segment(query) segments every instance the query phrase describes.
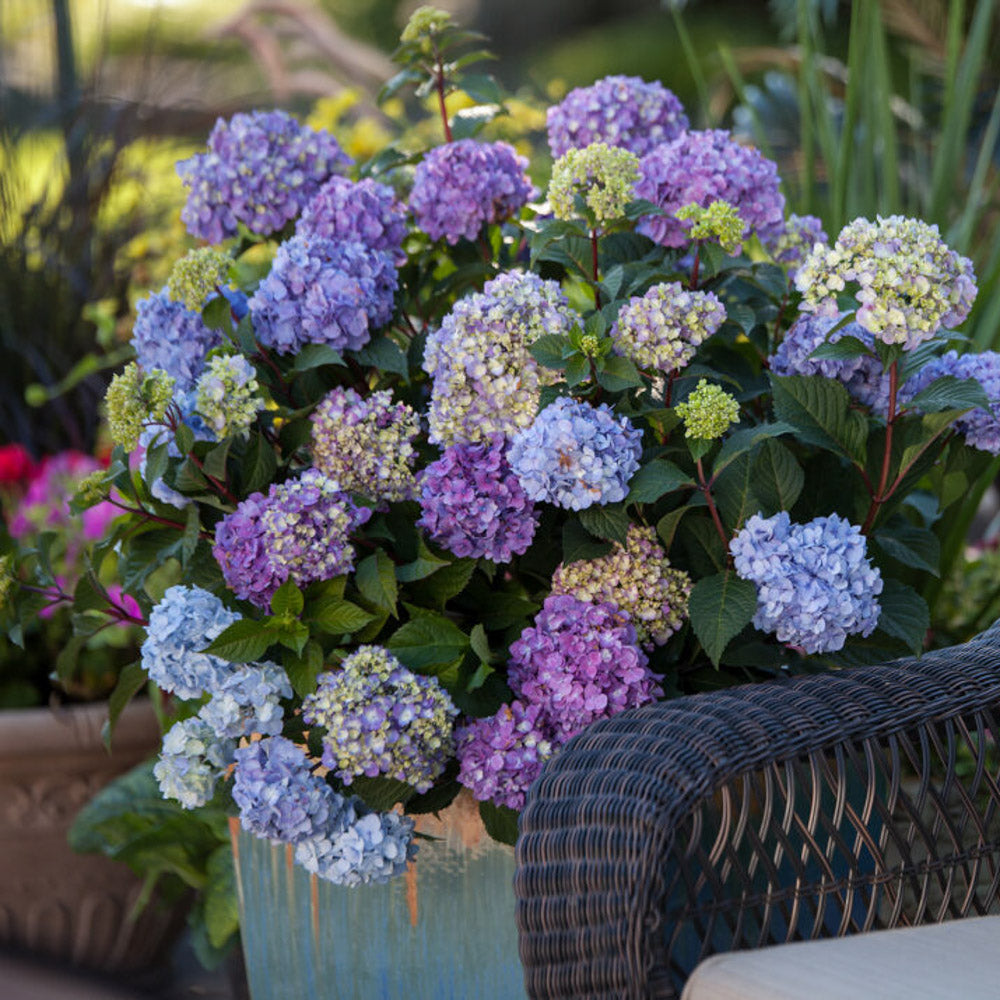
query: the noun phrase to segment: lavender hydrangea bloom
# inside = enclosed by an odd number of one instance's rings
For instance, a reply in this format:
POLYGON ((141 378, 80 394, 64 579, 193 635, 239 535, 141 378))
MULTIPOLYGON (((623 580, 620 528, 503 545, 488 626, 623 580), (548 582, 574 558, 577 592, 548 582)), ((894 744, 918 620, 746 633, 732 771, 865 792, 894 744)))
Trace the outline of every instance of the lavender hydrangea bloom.
POLYGON ((870 333, 854 321, 833 332, 829 332, 843 319, 842 315, 830 316, 802 313, 789 328, 781 344, 769 360, 770 370, 778 376, 801 375, 819 375, 840 381, 845 386, 852 397, 878 414, 885 414, 888 408, 889 376, 883 370, 881 360, 876 356, 867 354, 845 359, 812 358, 811 354, 824 342, 835 343, 844 336, 852 336, 873 348, 874 339, 870 333))
POLYGON ((259 837, 279 842, 296 843, 323 832, 331 818, 337 814, 341 805, 340 797, 318 776, 311 771, 311 762, 301 749, 285 737, 279 735, 267 737, 236 749, 232 797, 240 811, 240 818, 243 828, 259 837))
POLYGON ((543 707, 514 700, 508 705, 503 705, 494 717, 474 720, 456 731, 457 755, 460 765, 458 781, 471 790, 476 799, 520 810, 524 805, 526 793, 555 749, 552 738, 544 732, 540 719, 543 707))
POLYGON ((952 376, 959 379, 974 379, 981 385, 990 403, 989 411, 978 407, 964 414, 954 424, 955 429, 964 436, 966 445, 995 455, 1000 454, 1000 353, 992 351, 960 355, 955 351, 951 351, 932 361, 904 385, 900 393, 900 401, 906 404, 938 378, 952 376))
POLYGON ((795 214, 790 214, 779 233, 772 235, 767 245, 776 262, 784 266, 788 270, 789 278, 794 281, 799 267, 817 243, 826 245, 828 237, 819 218, 811 215, 800 216, 795 214))
POLYGON ((539 717, 561 743, 592 722, 653 700, 664 692, 648 668, 646 655, 638 645, 635 629, 617 606, 607 602, 591 603, 566 594, 548 596, 533 625, 523 630, 520 638, 511 644, 508 678, 511 689, 526 703, 542 707, 539 717))
POLYGON ((177 800, 186 810, 201 807, 211 800, 217 783, 233 760, 236 744, 234 740, 220 739, 203 720, 193 717, 175 723, 164 737, 161 753, 153 771, 163 797, 177 800))
POLYGON ((446 445, 462 442, 482 442, 495 433, 508 437, 531 424, 537 411, 542 385, 554 380, 552 373, 538 365, 528 349, 543 334, 567 334, 576 320, 557 282, 543 280, 533 273, 507 272, 486 283, 482 292, 460 300, 427 339, 423 367, 432 377, 433 383, 428 417, 430 442, 446 445))
POLYGON ((457 444, 446 449, 443 455, 425 470, 420 479, 420 500, 422 512, 418 525, 426 530, 432 539, 457 556, 473 558, 485 557, 497 563, 510 562, 514 555, 523 554, 530 545, 539 521, 539 515, 505 458, 505 441, 500 435, 495 435, 482 444, 457 444))
POLYGON ((183 699, 197 698, 206 692, 214 691, 235 668, 232 663, 201 651, 241 616, 227 609, 216 596, 200 588, 177 585, 169 588, 150 614, 146 638, 141 647, 142 667, 159 686, 183 699))
POLYGON ((569 148, 583 148, 597 142, 625 148, 639 156, 646 154, 659 144, 669 142, 688 129, 689 124, 681 103, 675 95, 658 82, 647 83, 638 77, 608 76, 587 87, 573 89, 558 105, 549 108, 547 114, 548 142, 554 159, 562 156, 569 148))
POLYGON ((189 194, 181 216, 190 234, 214 244, 237 233, 240 222, 253 232, 267 235, 281 230, 313 198, 322 183, 351 163, 331 134, 303 126, 284 111, 237 113, 229 121, 218 119, 209 137, 207 151, 177 163, 177 171, 189 194))
POLYGON ((216 688, 210 701, 199 710, 199 717, 208 724, 219 738, 237 739, 257 733, 265 735, 281 735, 283 716, 280 700, 291 698, 292 691, 288 676, 282 667, 270 662, 243 665, 224 679, 216 688))
POLYGON ((250 601, 258 607, 267 608, 274 593, 287 577, 287 572, 271 561, 263 517, 268 505, 268 498, 256 491, 240 503, 236 509, 221 519, 216 526, 213 554, 220 567, 227 586, 241 599, 250 601))
POLYGON ((202 371, 207 353, 222 343, 223 335, 220 330, 209 329, 203 322, 200 314, 190 311, 182 303, 171 300, 166 287, 138 301, 136 309, 136 320, 133 328, 132 345, 135 350, 139 366, 144 370, 161 369, 176 380, 175 388, 179 391, 191 390, 202 371))
POLYGON ((299 842, 296 847, 295 860, 307 871, 335 884, 347 886, 383 883, 405 871, 407 862, 415 857, 417 849, 413 839, 414 820, 393 812, 381 813, 367 811, 359 799, 346 799, 336 820, 327 831, 299 842))
POLYGON ((377 777, 380 773, 410 784, 420 793, 427 791, 442 772, 453 751, 452 721, 458 711, 436 678, 414 674, 386 650, 376 646, 362 646, 343 660, 340 671, 319 674, 317 691, 304 699, 302 713, 305 723, 325 729, 322 763, 347 785, 357 776, 377 777))
POLYGON ((357 182, 336 175, 326 182, 305 206, 296 227, 296 233, 306 237, 319 237, 340 241, 357 242, 372 250, 384 251, 390 255, 397 266, 406 262, 406 255, 401 248, 406 232, 406 209, 399 203, 390 187, 367 178, 357 182))
POLYGON ((362 244, 296 235, 279 246, 269 273, 260 284, 249 305, 255 331, 260 342, 282 354, 296 353, 307 344, 326 344, 338 350, 358 350, 369 341, 372 331, 385 324, 392 315, 398 279, 392 257, 383 251, 366 249, 362 244))
POLYGON ((744 236, 756 233, 765 243, 775 238, 784 227, 784 198, 780 191, 776 165, 755 149, 738 144, 726 130, 688 131, 671 142, 658 146, 641 159, 640 178, 634 189, 636 198, 645 199, 665 210, 666 215, 643 217, 636 229, 664 246, 683 247, 690 241, 688 231, 693 223, 676 219, 676 212, 693 202, 703 207, 723 199, 737 209, 745 224, 744 236))
POLYGON ((758 606, 752 623, 761 631, 774 633, 781 642, 801 647, 806 653, 833 652, 842 648, 849 634, 870 635, 877 625, 881 609, 877 599, 883 588, 880 572, 866 558, 866 540, 859 528, 835 514, 816 518, 806 524, 791 524, 788 512, 783 511, 769 518, 753 515, 729 545, 737 574, 758 586, 758 606))
POLYGON ((526 174, 527 160, 517 154, 513 147, 503 142, 483 143, 470 138, 432 148, 416 168, 409 204, 418 226, 434 240, 444 238, 453 246, 460 238, 475 239, 484 225, 503 221, 515 214, 536 193, 526 174))
POLYGON ((531 427, 515 436, 507 457, 526 494, 535 501, 547 501, 564 508, 578 510, 597 504, 606 504, 623 500, 628 491, 628 481, 638 468, 642 434, 623 416, 617 417, 606 403, 597 407, 563 396, 540 412, 531 427))

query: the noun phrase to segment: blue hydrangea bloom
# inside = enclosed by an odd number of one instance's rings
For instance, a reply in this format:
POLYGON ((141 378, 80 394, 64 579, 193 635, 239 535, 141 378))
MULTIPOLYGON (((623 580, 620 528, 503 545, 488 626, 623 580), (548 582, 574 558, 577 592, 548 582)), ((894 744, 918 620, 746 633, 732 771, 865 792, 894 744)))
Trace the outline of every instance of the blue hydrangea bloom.
POLYGON ((212 799, 217 782, 233 759, 236 743, 230 739, 220 739, 203 720, 195 717, 176 722, 164 736, 161 754, 153 770, 163 797, 176 800, 186 809, 199 808, 212 799))
POLYGON ((292 697, 292 689, 287 675, 283 668, 271 662, 244 664, 224 679, 215 690, 209 702, 199 710, 199 715, 212 729, 218 737, 236 739, 256 733, 264 735, 281 735, 283 720, 281 701, 292 697))
POLYGON ((729 545, 737 574, 758 586, 758 606, 752 623, 761 631, 774 633, 781 642, 802 648, 807 653, 835 652, 843 647, 849 634, 870 635, 877 625, 881 609, 877 597, 883 589, 881 574, 866 557, 866 540, 859 527, 835 514, 818 517, 805 524, 792 524, 788 513, 783 511, 769 518, 753 515, 729 545))
POLYGON ((370 250, 359 243, 296 235, 279 246, 269 273, 260 284, 249 305, 255 332, 260 342, 282 354, 297 353, 305 344, 326 344, 338 350, 358 350, 369 341, 372 331, 384 325, 392 315, 398 279, 392 256, 384 251, 370 250))
POLYGON ((526 494, 535 501, 547 501, 564 508, 578 510, 597 504, 606 504, 623 500, 628 492, 628 482, 638 468, 641 451, 641 433, 623 416, 616 416, 607 403, 596 406, 562 396, 540 412, 531 426, 517 434, 512 443, 508 459, 526 494))
POLYGON ((132 339, 139 366, 146 371, 156 368, 164 371, 176 380, 175 389, 180 392, 192 389, 204 366, 205 358, 209 351, 220 345, 224 337, 220 330, 209 329, 202 320, 201 315, 186 308, 183 303, 172 300, 165 285, 159 292, 152 293, 137 303, 132 339))
POLYGON ((168 589, 150 614, 146 638, 141 648, 142 665, 151 679, 161 687, 183 699, 197 698, 206 692, 213 692, 236 669, 232 663, 201 651, 231 624, 241 618, 239 614, 228 610, 216 596, 200 588, 177 585, 168 589))

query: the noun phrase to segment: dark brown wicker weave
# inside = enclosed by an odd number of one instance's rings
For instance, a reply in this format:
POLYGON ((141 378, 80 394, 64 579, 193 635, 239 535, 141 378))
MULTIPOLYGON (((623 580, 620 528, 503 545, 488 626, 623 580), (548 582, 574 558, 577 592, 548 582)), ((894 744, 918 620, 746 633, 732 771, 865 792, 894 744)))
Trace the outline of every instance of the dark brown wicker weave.
POLYGON ((516 881, 520 951, 531 998, 675 998, 698 960, 715 952, 995 912, 1000 908, 1000 796, 997 755, 1000 714, 1000 623, 966 645, 882 666, 732 689, 649 706, 594 725, 570 742, 535 784, 521 818, 516 881))

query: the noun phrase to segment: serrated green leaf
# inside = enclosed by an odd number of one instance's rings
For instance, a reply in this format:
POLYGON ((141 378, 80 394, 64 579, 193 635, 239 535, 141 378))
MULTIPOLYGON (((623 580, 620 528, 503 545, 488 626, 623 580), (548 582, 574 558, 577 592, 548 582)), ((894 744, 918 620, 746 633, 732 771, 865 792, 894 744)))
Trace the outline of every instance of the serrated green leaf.
POLYGON ((252 439, 242 466, 243 490, 246 493, 258 492, 266 488, 273 478, 277 468, 277 458, 272 447, 262 435, 255 435, 252 439))
POLYGON ((219 329, 232 334, 232 323, 231 304, 224 295, 215 295, 205 303, 201 313, 203 323, 210 329, 219 329))
POLYGON ((539 337, 529 345, 529 352, 536 361, 545 367, 561 371, 566 365, 566 359, 573 354, 573 348, 568 338, 562 335, 546 334, 539 337))
POLYGON ((233 662, 251 662, 261 659, 265 651, 275 640, 275 636, 266 623, 250 619, 240 619, 230 625, 209 645, 203 651, 233 662))
POLYGON ((918 653, 922 650, 927 631, 930 626, 930 616, 926 602, 914 589, 890 578, 883 581, 883 590, 878 599, 881 610, 877 626, 879 630, 903 641, 913 653, 918 653))
POLYGON ((459 110, 451 117, 450 122, 453 142, 474 137, 491 121, 503 112, 503 107, 499 104, 478 104, 472 107, 459 110))
POLYGON ((443 607, 448 600, 457 595, 466 587, 476 567, 476 560, 467 558, 458 560, 444 567, 422 581, 418 591, 421 602, 443 607))
POLYGON ((199 541, 201 528, 199 506, 195 503, 190 503, 187 508, 185 516, 185 527, 181 537, 179 550, 182 566, 186 566, 193 556, 199 541))
POLYGON ((416 794, 414 788, 408 784, 397 779, 385 777, 370 778, 362 775, 354 778, 350 786, 350 792, 359 796, 371 809, 381 812, 389 811, 398 803, 405 803, 416 794))
POLYGON ((193 448, 195 441, 194 431, 187 424, 181 423, 177 428, 174 435, 175 444, 181 455, 187 455, 193 448))
POLYGON ((825 342, 821 344, 808 356, 812 359, 823 359, 846 360, 864 356, 871 356, 873 352, 862 340, 850 335, 845 335, 833 342, 825 342))
POLYGON ((757 317, 753 309, 746 305, 741 303, 730 302, 726 304, 726 311, 728 319, 737 325, 745 334, 749 334, 753 328, 757 325, 757 317))
POLYGON ((802 492, 805 480, 804 472, 791 451, 774 438, 764 442, 754 455, 753 468, 753 490, 765 516, 770 516, 782 510, 790 511, 802 492))
POLYGON ((726 466, 740 455, 753 449, 763 441, 786 434, 794 433, 795 429, 791 424, 779 421, 736 430, 725 439, 713 465, 713 475, 718 476, 726 466))
POLYGON ((450 565, 450 561, 439 557, 432 553, 421 537, 418 542, 418 554, 416 559, 409 563, 396 567, 396 577, 400 582, 407 583, 426 578, 446 566, 450 565))
POLYGON ((642 385, 642 379, 634 363, 627 358, 615 355, 609 355, 601 360, 597 366, 597 380, 602 387, 611 392, 618 392, 642 385))
POLYGON ((376 617, 349 601, 331 597, 319 600, 311 607, 309 616, 321 630, 332 635, 338 635, 357 632, 376 617))
POLYGON ((656 527, 658 535, 668 551, 673 543, 676 532, 684 515, 693 508, 689 505, 685 505, 663 515, 658 522, 656 527))
POLYGON ((397 344, 388 335, 383 335, 371 341, 364 347, 354 353, 359 362, 384 372, 392 372, 400 375, 407 380, 409 376, 409 368, 406 356, 397 344))
POLYGON ((952 410, 966 410, 979 407, 988 411, 990 404, 982 385, 974 379, 960 379, 949 375, 937 379, 914 397, 909 405, 921 412, 928 413, 952 410))
POLYGON ((581 525, 594 537, 626 545, 629 522, 624 503, 615 504, 595 504, 577 512, 581 525))
POLYGON ((325 365, 343 366, 345 363, 342 355, 328 344, 306 344, 298 350, 293 363, 292 370, 296 372, 301 372, 325 365))
POLYGON ((489 801, 484 801, 479 804, 481 818, 485 828, 490 837, 499 842, 512 846, 516 843, 518 832, 518 813, 506 806, 498 806, 489 801))
POLYGON ((564 377, 568 386, 573 387, 589 379, 591 373, 589 360, 585 357, 579 354, 574 354, 567 360, 564 377))
POLYGON ((877 545, 888 555, 904 565, 930 572, 936 576, 939 576, 940 543, 936 535, 929 530, 899 519, 877 529, 872 536, 877 545))
POLYGON ((396 609, 398 590, 394 565, 391 559, 383 550, 379 549, 359 563, 356 570, 356 584, 361 594, 374 605, 389 612, 394 617, 398 616, 396 609))
POLYGON ((732 570, 699 580, 692 590, 689 601, 689 617, 695 633, 713 664, 717 667, 728 642, 749 624, 756 610, 757 602, 757 590, 753 583, 740 579, 732 570))
POLYGON ((778 420, 794 426, 802 439, 811 444, 844 455, 852 461, 863 464, 866 457, 867 422, 861 413, 851 408, 851 399, 845 387, 837 381, 818 376, 794 376, 780 377, 772 375, 774 410, 778 420))
POLYGON ((470 645, 473 651, 482 663, 487 665, 492 662, 493 656, 490 650, 488 641, 485 630, 482 624, 477 623, 473 628, 470 634, 470 645))
POLYGON ((452 620, 431 612, 423 611, 420 615, 397 629, 387 643, 388 647, 405 665, 418 672, 436 674, 443 668, 449 667, 462 657, 470 647, 470 639, 452 620))
POLYGON ((323 671, 324 665, 323 650, 319 643, 314 640, 309 640, 299 654, 284 656, 284 667, 293 690, 298 697, 304 697, 316 691, 318 674, 323 671))
POLYGON ((727 465, 723 472, 717 478, 711 491, 724 524, 734 533, 742 527, 747 518, 760 511, 761 504, 754 490, 754 455, 750 453, 743 453, 727 465))
POLYGON ((228 455, 232 444, 232 437, 227 437, 220 443, 209 449, 202 461, 203 470, 205 474, 222 481, 226 479, 227 471, 226 467, 228 455))
POLYGON ((289 579, 280 585, 271 598, 270 607, 272 615, 279 618, 295 618, 302 612, 304 605, 304 596, 293 580, 289 579))
POLYGON ((501 89, 494 77, 488 74, 463 74, 460 83, 461 89, 478 104, 495 105, 502 105, 503 95, 501 89))
POLYGON ((600 558, 612 551, 613 547, 611 542, 601 540, 590 534, 579 520, 571 517, 564 523, 562 535, 562 561, 566 564, 583 560, 590 560, 600 558))
POLYGON ((309 630, 306 624, 298 620, 282 621, 273 620, 270 627, 274 639, 286 648, 291 650, 297 655, 302 655, 309 638, 309 630))
POLYGON ((664 459, 655 459, 638 470, 629 482, 629 493, 624 503, 653 503, 666 494, 682 488, 691 487, 695 485, 690 476, 673 463, 664 459))

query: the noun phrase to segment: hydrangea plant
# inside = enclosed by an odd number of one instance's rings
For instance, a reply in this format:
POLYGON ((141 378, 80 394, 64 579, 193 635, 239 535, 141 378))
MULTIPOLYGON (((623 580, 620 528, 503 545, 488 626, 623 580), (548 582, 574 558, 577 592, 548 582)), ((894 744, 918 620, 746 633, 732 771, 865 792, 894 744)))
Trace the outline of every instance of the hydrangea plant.
POLYGON ((141 302, 134 337, 138 367, 107 401, 120 442, 102 482, 124 509, 106 543, 147 626, 143 670, 191 710, 168 734, 157 773, 165 793, 192 807, 222 794, 252 833, 294 845, 297 861, 321 877, 352 885, 393 876, 414 856, 412 815, 445 807, 464 786, 480 801, 488 830, 510 841, 516 812, 543 765, 586 725, 651 701, 720 684, 878 661, 923 648, 947 512, 1000 452, 1000 368, 994 355, 963 354, 960 325, 976 296, 973 269, 929 224, 900 218, 851 221, 830 244, 816 218, 787 216, 776 165, 723 131, 694 131, 676 98, 660 85, 619 76, 573 92, 547 115, 554 162, 547 186, 510 147, 477 138, 500 96, 459 54, 468 39, 443 12, 422 7, 405 30, 387 97, 412 84, 440 107, 443 142, 410 155, 392 147, 351 166, 331 138, 275 113, 241 115, 214 128, 207 152, 182 163, 188 231, 214 248, 186 265, 173 288, 141 302), (448 116, 446 96, 458 86, 482 104, 448 116), (167 564, 176 586, 156 590, 149 573, 167 564))

